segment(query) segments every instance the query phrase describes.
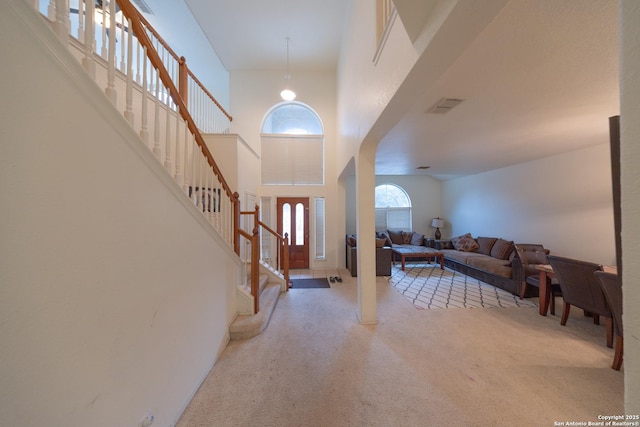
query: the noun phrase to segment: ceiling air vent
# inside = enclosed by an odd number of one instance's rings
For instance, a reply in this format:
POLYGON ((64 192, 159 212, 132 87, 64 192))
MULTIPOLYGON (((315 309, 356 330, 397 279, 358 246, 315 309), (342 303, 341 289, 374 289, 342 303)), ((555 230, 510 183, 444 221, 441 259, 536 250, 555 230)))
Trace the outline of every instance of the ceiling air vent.
POLYGON ((463 99, 453 98, 448 98, 444 97, 439 100, 431 107, 425 113, 434 114, 445 114, 464 101, 463 99))
POLYGON ((145 1, 146 0, 132 0, 132 1, 137 7, 141 12, 148 14, 153 14, 153 12, 145 1))

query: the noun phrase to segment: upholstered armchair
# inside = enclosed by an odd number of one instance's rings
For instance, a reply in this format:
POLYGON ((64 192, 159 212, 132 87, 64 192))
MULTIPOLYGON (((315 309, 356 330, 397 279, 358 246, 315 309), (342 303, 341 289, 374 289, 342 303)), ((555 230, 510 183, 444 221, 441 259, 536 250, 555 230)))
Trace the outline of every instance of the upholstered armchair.
MULTIPOLYGON (((391 276, 392 255, 392 251, 390 247, 376 246, 376 276, 391 276)), ((357 237, 351 233, 346 236, 346 265, 352 277, 357 277, 357 237)))
POLYGON ((616 370, 620 370, 623 360, 623 334, 622 311, 622 287, 617 274, 599 271, 595 271, 595 275, 600 281, 601 287, 605 297, 608 306, 613 316, 613 326, 615 338, 615 347, 614 359, 611 367, 616 370))
MULTIPOLYGON (((539 278, 541 273, 535 266, 549 263, 547 256, 549 252, 542 245, 536 244, 515 244, 516 252, 521 263, 523 272, 522 277, 522 283, 520 293, 520 299, 524 298, 528 285, 540 288, 539 278)), ((557 279, 552 279, 547 276, 547 280, 549 284, 550 294, 550 310, 552 315, 555 315, 555 297, 562 295, 557 279)))

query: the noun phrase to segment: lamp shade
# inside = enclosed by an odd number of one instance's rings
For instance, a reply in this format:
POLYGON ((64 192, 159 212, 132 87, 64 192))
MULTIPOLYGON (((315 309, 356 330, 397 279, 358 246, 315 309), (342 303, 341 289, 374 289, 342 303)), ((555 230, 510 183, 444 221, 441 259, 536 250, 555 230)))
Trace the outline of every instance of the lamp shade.
POLYGON ((432 218, 432 222, 431 226, 435 228, 443 228, 445 224, 445 221, 442 219, 438 218, 434 218, 433 220, 432 218))

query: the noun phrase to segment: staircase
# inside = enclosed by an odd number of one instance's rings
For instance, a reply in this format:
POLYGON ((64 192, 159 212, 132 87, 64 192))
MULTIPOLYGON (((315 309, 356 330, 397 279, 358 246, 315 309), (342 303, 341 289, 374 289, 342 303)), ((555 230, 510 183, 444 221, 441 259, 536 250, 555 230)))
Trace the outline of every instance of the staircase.
MULTIPOLYGON (((246 339, 257 335, 266 328, 280 293, 288 291, 288 251, 287 236, 280 236, 259 220, 259 209, 245 212, 240 211, 239 194, 231 190, 214 159, 201 133, 222 134, 229 132, 231 117, 186 66, 186 60, 178 56, 128 0, 118 0, 96 4, 93 0, 80 0, 78 10, 70 9, 68 0, 50 0, 47 10, 40 11, 59 39, 79 61, 87 74, 103 91, 112 104, 123 116, 140 137, 141 143, 149 149, 189 200, 222 239, 222 244, 243 258, 240 276, 244 281, 237 286, 238 315, 229 328, 230 339, 246 339), (272 235, 273 253, 282 254, 282 263, 278 255, 274 265, 260 258, 260 233, 272 235), (241 215, 254 215, 253 229, 249 231, 240 227, 241 215), (240 252, 241 242, 245 244, 244 254, 240 252), (260 267, 252 272, 251 265, 260 267)), ((38 1, 24 0, 38 10, 38 1)))

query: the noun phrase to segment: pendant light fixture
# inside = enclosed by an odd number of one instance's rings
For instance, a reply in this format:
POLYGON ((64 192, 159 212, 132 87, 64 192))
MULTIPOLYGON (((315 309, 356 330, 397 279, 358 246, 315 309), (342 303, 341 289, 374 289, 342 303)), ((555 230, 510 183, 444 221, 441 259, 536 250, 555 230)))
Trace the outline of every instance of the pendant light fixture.
POLYGON ((289 81, 291 77, 289 69, 289 46, 290 38, 286 36, 286 60, 287 60, 286 64, 285 85, 285 89, 282 90, 280 94, 283 100, 287 101, 291 101, 295 99, 296 95, 289 87, 288 81, 289 81))

